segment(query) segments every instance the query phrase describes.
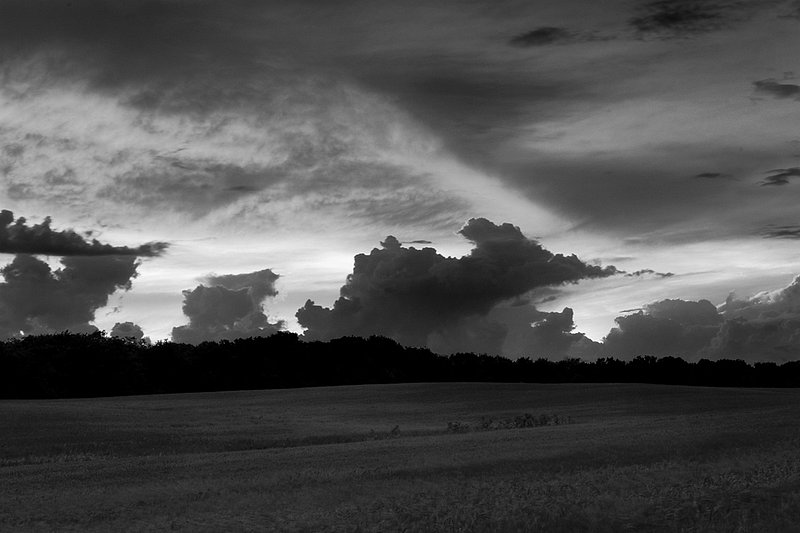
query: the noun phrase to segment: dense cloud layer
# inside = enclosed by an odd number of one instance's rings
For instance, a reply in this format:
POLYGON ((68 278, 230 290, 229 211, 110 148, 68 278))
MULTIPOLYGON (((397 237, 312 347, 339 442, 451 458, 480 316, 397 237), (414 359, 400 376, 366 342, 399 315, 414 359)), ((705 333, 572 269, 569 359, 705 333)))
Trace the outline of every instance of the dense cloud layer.
POLYGON ((136 257, 129 255, 97 256, 69 256, 61 259, 62 267, 54 271, 46 262, 30 255, 20 254, 0 270, 6 282, 0 284, 0 339, 24 335, 52 333, 68 331, 84 334, 98 329, 89 323, 94 320, 96 310, 107 304, 109 296, 119 289, 128 290, 136 273, 137 266, 136 257))
POLYGON ((15 221, 13 213, 8 210, 1 210, 0 215, 0 253, 45 255, 56 256, 86 256, 119 255, 149 257, 161 255, 167 248, 169 244, 162 242, 151 242, 132 248, 125 246, 114 246, 102 243, 95 239, 89 240, 70 229, 59 231, 51 229, 51 220, 48 216, 40 224, 28 225, 25 217, 20 217, 15 221))
POLYGON ((554 255, 535 241, 525 237, 518 228, 510 224, 497 225, 480 217, 471 220, 458 232, 474 244, 472 251, 462 258, 444 257, 431 248, 405 248, 391 235, 368 255, 356 255, 354 268, 332 308, 322 307, 309 300, 296 314, 300 324, 307 329, 305 336, 311 339, 327 339, 347 335, 384 335, 410 346, 433 346, 440 351, 456 351, 469 348, 498 352, 506 336, 505 325, 487 316, 499 303, 524 294, 532 289, 616 274, 616 269, 587 265, 574 256, 554 255))
POLYGON ((263 302, 265 298, 278 295, 274 285, 279 276, 269 269, 249 273, 229 275, 210 275, 196 289, 183 291, 184 297, 183 312, 189 319, 189 324, 173 328, 172 335, 173 341, 195 344, 205 341, 216 341, 229 339, 268 336, 282 329, 284 325, 282 320, 272 324, 264 313, 263 302))
MULTIPOLYGON (((640 216, 636 229, 684 222, 687 213, 723 210, 736 202, 719 200, 717 191, 677 183, 674 176, 697 174, 696 164, 722 159, 735 167, 764 154, 751 154, 747 131, 724 147, 687 134, 704 132, 706 115, 694 112, 695 103, 709 101, 696 91, 706 83, 721 101, 736 103, 741 86, 730 81, 730 71, 703 73, 729 64, 721 54, 741 55, 741 65, 763 65, 744 36, 729 35, 725 44, 701 50, 642 46, 633 36, 681 36, 718 28, 781 2, 748 0, 704 2, 697 0, 552 4, 516 2, 512 9, 494 9, 479 1, 402 2, 350 0, 333 5, 322 2, 129 0, 125 2, 94 0, 53 1, 6 0, 0 4, 0 42, 6 52, 1 59, 5 132, 0 132, 0 168, 9 175, 3 184, 9 199, 40 204, 55 199, 77 211, 91 198, 113 212, 115 204, 162 212, 175 208, 200 218, 217 209, 239 214, 269 204, 308 201, 311 210, 334 205, 376 221, 387 211, 400 223, 420 215, 420 200, 428 214, 450 210, 448 224, 470 210, 423 178, 433 165, 418 173, 400 166, 388 184, 380 180, 392 167, 375 152, 403 157, 422 131, 435 133, 423 147, 436 146, 539 201, 603 228, 631 232, 628 216, 640 216), (681 93, 687 115, 654 128, 651 116, 681 93), (391 146, 366 140, 397 139, 409 116, 425 125, 391 146), (597 138, 623 140, 630 135, 649 141, 644 145, 607 147, 597 138), (351 170, 344 161, 368 175, 362 190, 354 195, 351 170), (586 147, 590 155, 574 158, 574 146, 586 147), (728 80, 725 86, 710 86, 709 80, 728 80), (586 43, 602 33, 609 41, 586 43), (665 169, 653 158, 669 158, 665 169), (694 148, 673 146, 681 139, 694 148), (680 149, 680 158, 662 152, 680 149), (649 214, 663 208, 659 221, 649 214), (297 186, 318 194, 309 198, 297 186)), ((753 127, 776 133, 773 115, 753 127)), ((778 40, 759 44, 768 58, 772 46, 792 49, 778 40)), ((714 111, 717 120, 741 111, 731 106, 714 111)), ((416 150, 409 159, 424 163, 425 150, 416 150)), ((779 72, 781 57, 763 68, 779 72)), ((765 82, 764 90, 787 90, 765 82)))

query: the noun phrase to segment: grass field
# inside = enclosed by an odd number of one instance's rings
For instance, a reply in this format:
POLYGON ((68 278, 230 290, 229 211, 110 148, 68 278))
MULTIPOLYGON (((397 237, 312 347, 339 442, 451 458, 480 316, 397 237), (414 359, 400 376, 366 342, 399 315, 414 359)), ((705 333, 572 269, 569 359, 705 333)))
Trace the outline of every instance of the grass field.
POLYGON ((725 389, 643 385, 413 384, 238 392, 95 399, 0 402, 0 531, 164 531, 755 531, 800 531, 800 390, 725 389), (572 423, 519 429, 478 430, 482 420, 508 421, 523 413, 568 416, 572 423))

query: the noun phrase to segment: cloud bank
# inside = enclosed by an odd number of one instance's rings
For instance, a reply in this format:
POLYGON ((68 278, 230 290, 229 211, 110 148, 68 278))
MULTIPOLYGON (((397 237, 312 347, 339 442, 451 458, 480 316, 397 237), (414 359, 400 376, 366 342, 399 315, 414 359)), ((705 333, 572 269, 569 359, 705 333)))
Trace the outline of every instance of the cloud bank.
POLYGON ((783 362, 797 359, 800 348, 800 276, 787 287, 773 291, 766 291, 745 299, 737 299, 732 293, 719 308, 707 301, 664 300, 647 305, 641 311, 616 318, 617 326, 605 337, 601 351, 603 355, 626 358, 643 355, 684 357, 689 360, 704 358, 716 359, 720 358, 783 362))

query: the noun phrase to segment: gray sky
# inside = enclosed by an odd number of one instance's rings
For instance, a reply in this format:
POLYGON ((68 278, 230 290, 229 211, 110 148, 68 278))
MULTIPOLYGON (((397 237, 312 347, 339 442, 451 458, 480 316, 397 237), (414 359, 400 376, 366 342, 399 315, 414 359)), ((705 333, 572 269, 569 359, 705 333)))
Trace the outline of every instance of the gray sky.
POLYGON ((0 206, 37 223, 51 215, 53 227, 75 229, 119 246, 169 242, 168 252, 141 263, 129 291, 112 294, 108 306, 97 310, 94 323, 105 329, 129 319, 154 338, 168 338, 173 327, 189 321, 182 311, 183 291, 192 289, 210 276, 270 270, 278 275, 277 296, 264 303, 267 316, 299 330, 294 314, 308 298, 323 306, 333 305, 358 253, 367 253, 390 233, 402 242, 426 239, 443 256, 467 254, 472 246, 457 232, 473 216, 513 225, 551 251, 631 272, 646 269, 675 275, 611 276, 556 288, 537 310, 554 313, 571 306, 577 329, 600 341, 621 311, 671 297, 722 303, 731 290, 743 296, 788 285, 798 270, 800 175, 800 3, 791 1, 440 1, 371 1, 4 0, 0 6, 0 206))

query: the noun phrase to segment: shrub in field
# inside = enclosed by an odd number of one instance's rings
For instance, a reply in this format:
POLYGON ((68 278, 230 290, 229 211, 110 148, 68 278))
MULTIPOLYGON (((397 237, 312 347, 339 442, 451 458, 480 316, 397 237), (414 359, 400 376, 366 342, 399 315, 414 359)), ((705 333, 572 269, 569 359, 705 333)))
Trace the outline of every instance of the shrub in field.
POLYGON ((447 431, 450 433, 465 433, 470 431, 471 429, 469 425, 465 423, 456 421, 450 421, 447 425, 447 431))
POLYGON ((482 417, 474 427, 466 423, 458 421, 452 421, 447 423, 447 431, 450 433, 463 433, 471 431, 491 431, 507 429, 517 429, 556 425, 564 425, 573 423, 572 417, 567 416, 544 414, 537 416, 527 413, 513 417, 501 418, 482 417))
POLYGON ((377 432, 374 430, 370 430, 369 437, 370 440, 382 440, 392 438, 399 438, 401 435, 401 431, 399 425, 395 425, 391 430, 384 432, 377 432))

